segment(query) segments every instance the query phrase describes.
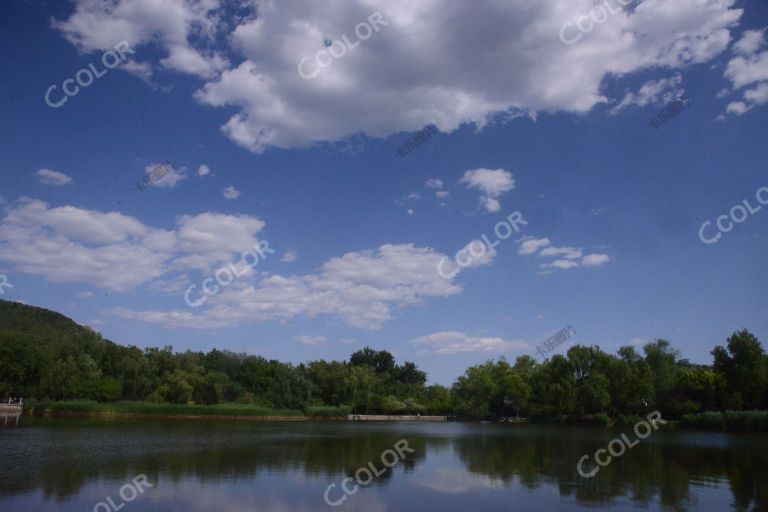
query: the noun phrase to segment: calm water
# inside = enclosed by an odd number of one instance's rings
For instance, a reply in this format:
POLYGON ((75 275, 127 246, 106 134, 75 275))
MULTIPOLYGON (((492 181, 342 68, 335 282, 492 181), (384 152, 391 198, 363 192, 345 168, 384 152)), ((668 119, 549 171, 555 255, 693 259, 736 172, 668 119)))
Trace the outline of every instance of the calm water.
MULTIPOLYGON (((0 511, 91 511, 108 497, 122 511, 193 511, 240 512, 343 510, 388 511, 564 511, 597 508, 607 510, 768 510, 768 436, 675 432, 658 432, 601 470, 594 479, 583 479, 576 473, 576 463, 583 454, 592 454, 625 429, 613 432, 597 429, 457 423, 387 423, 365 424, 328 423, 184 422, 68 419, 27 421, 19 428, 0 429, 0 511), (335 508, 328 506, 322 497, 330 483, 337 483, 329 496, 332 501, 341 497, 340 482, 373 460, 375 468, 383 468, 381 454, 403 438, 415 451, 335 508), (121 500, 120 489, 142 473, 152 485, 130 502, 121 500)), ((105 512, 112 509, 106 502, 95 510, 105 512)), ((130 499, 134 490, 127 488, 123 494, 130 499)))

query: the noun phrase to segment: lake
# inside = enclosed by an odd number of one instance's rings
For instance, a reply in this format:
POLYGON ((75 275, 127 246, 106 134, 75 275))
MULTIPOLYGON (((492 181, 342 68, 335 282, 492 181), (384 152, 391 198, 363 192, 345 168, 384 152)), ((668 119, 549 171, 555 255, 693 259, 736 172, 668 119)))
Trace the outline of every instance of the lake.
POLYGON ((25 419, 19 428, 0 429, 0 510, 4 512, 53 511, 181 511, 250 512, 340 510, 381 511, 566 511, 596 508, 607 510, 764 510, 768 508, 768 435, 664 431, 656 432, 601 469, 594 478, 581 478, 575 468, 582 455, 592 455, 622 432, 631 433, 631 428, 608 430, 598 428, 470 423, 393 423, 200 421, 73 419, 25 419), (358 486, 351 480, 356 474, 369 485, 358 486))

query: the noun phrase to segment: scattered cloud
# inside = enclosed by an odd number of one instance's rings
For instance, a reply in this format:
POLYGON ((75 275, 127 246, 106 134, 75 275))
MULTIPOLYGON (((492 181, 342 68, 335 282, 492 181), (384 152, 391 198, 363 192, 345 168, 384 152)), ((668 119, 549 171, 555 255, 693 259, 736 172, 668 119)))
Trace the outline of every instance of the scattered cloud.
POLYGON ((297 252, 295 251, 287 251, 281 256, 280 261, 286 263, 294 262, 297 258, 297 252))
POLYGON ((205 176, 209 175, 211 171, 208 165, 206 164, 201 164, 198 169, 198 176, 205 176))
POLYGON ((682 81, 682 77, 679 73, 669 78, 649 81, 640 87, 637 93, 628 92, 619 104, 610 110, 610 114, 614 115, 625 108, 632 105, 642 107, 652 104, 665 105, 683 97, 685 90, 681 87, 682 81))
POLYGON ((583 258, 581 263, 583 266, 590 267, 599 266, 612 260, 607 254, 592 253, 588 255, 583 258))
POLYGON ((95 294, 92 292, 88 291, 85 291, 78 293, 78 297, 86 299, 90 299, 90 298, 94 297, 95 294))
POLYGON ((61 172, 45 168, 42 168, 35 173, 38 177, 38 182, 45 185, 56 186, 61 186, 73 183, 72 178, 61 172))
POLYGON ((578 267, 580 263, 569 260, 565 260, 559 259, 547 264, 541 264, 542 268, 554 268, 563 270, 578 267))
POLYGON ((242 193, 233 186, 229 186, 225 188, 224 188, 222 193, 224 198, 231 200, 237 199, 241 194, 242 193))
POLYGON ((727 65, 724 73, 725 77, 731 81, 733 92, 751 85, 752 87, 744 90, 741 101, 730 102, 726 107, 726 114, 741 115, 758 106, 768 103, 768 50, 760 51, 766 44, 765 35, 766 29, 745 31, 740 40, 732 48, 734 55, 727 65))
POLYGON ((549 246, 551 243, 548 238, 536 239, 530 238, 532 239, 527 239, 522 242, 518 250, 518 254, 523 255, 529 255, 533 254, 537 252, 542 248, 549 246))
POLYGON ((413 346, 423 348, 433 353, 447 355, 474 352, 494 352, 517 351, 528 349, 530 345, 522 340, 508 340, 498 337, 485 337, 471 336, 459 331, 442 331, 414 339, 409 342, 413 346))
POLYGON ((169 164, 152 163, 145 167, 145 174, 153 176, 160 176, 160 178, 153 182, 153 187, 166 188, 175 188, 177 184, 187 178, 186 169, 182 168, 177 168, 169 164))
POLYGON ((317 345, 327 340, 325 336, 315 336, 301 335, 294 337, 294 340, 306 345, 317 345))
POLYGON ((539 254, 542 256, 563 256, 567 259, 579 259, 582 255, 582 250, 577 248, 569 247, 552 247, 545 247, 539 254))
POLYGON ((606 254, 594 253, 584 256, 582 248, 572 247, 558 247, 552 246, 550 240, 546 238, 537 239, 533 238, 528 238, 521 241, 517 254, 524 255, 532 255, 537 253, 541 257, 551 257, 558 258, 553 261, 541 264, 540 267, 544 269, 552 269, 565 270, 575 268, 582 266, 587 267, 592 267, 599 266, 610 261, 610 257, 606 254))

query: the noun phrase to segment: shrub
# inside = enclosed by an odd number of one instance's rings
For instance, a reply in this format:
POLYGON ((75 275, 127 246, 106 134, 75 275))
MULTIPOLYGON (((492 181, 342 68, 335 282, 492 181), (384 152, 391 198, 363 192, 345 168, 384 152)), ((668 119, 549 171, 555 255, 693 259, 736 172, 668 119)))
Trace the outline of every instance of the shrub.
POLYGON ((343 405, 339 406, 310 406, 306 408, 306 415, 309 417, 321 417, 325 418, 332 417, 345 417, 352 412, 352 407, 347 405, 343 405))

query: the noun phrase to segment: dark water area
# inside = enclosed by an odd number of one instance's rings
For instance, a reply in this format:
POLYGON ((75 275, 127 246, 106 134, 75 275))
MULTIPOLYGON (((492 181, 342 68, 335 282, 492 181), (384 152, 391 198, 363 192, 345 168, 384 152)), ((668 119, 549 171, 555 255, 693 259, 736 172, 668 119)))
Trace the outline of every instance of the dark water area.
POLYGON ((335 510, 386 511, 565 511, 589 509, 614 510, 768 510, 768 435, 658 431, 612 461, 592 478, 582 478, 575 467, 582 455, 591 455, 628 429, 609 430, 578 427, 460 423, 385 423, 114 420, 82 419, 25 419, 18 428, 0 428, 0 512, 33 511, 183 511, 250 512, 335 510), (405 440, 408 447, 395 460, 393 447, 405 440), (355 475, 370 484, 355 487, 355 475))

